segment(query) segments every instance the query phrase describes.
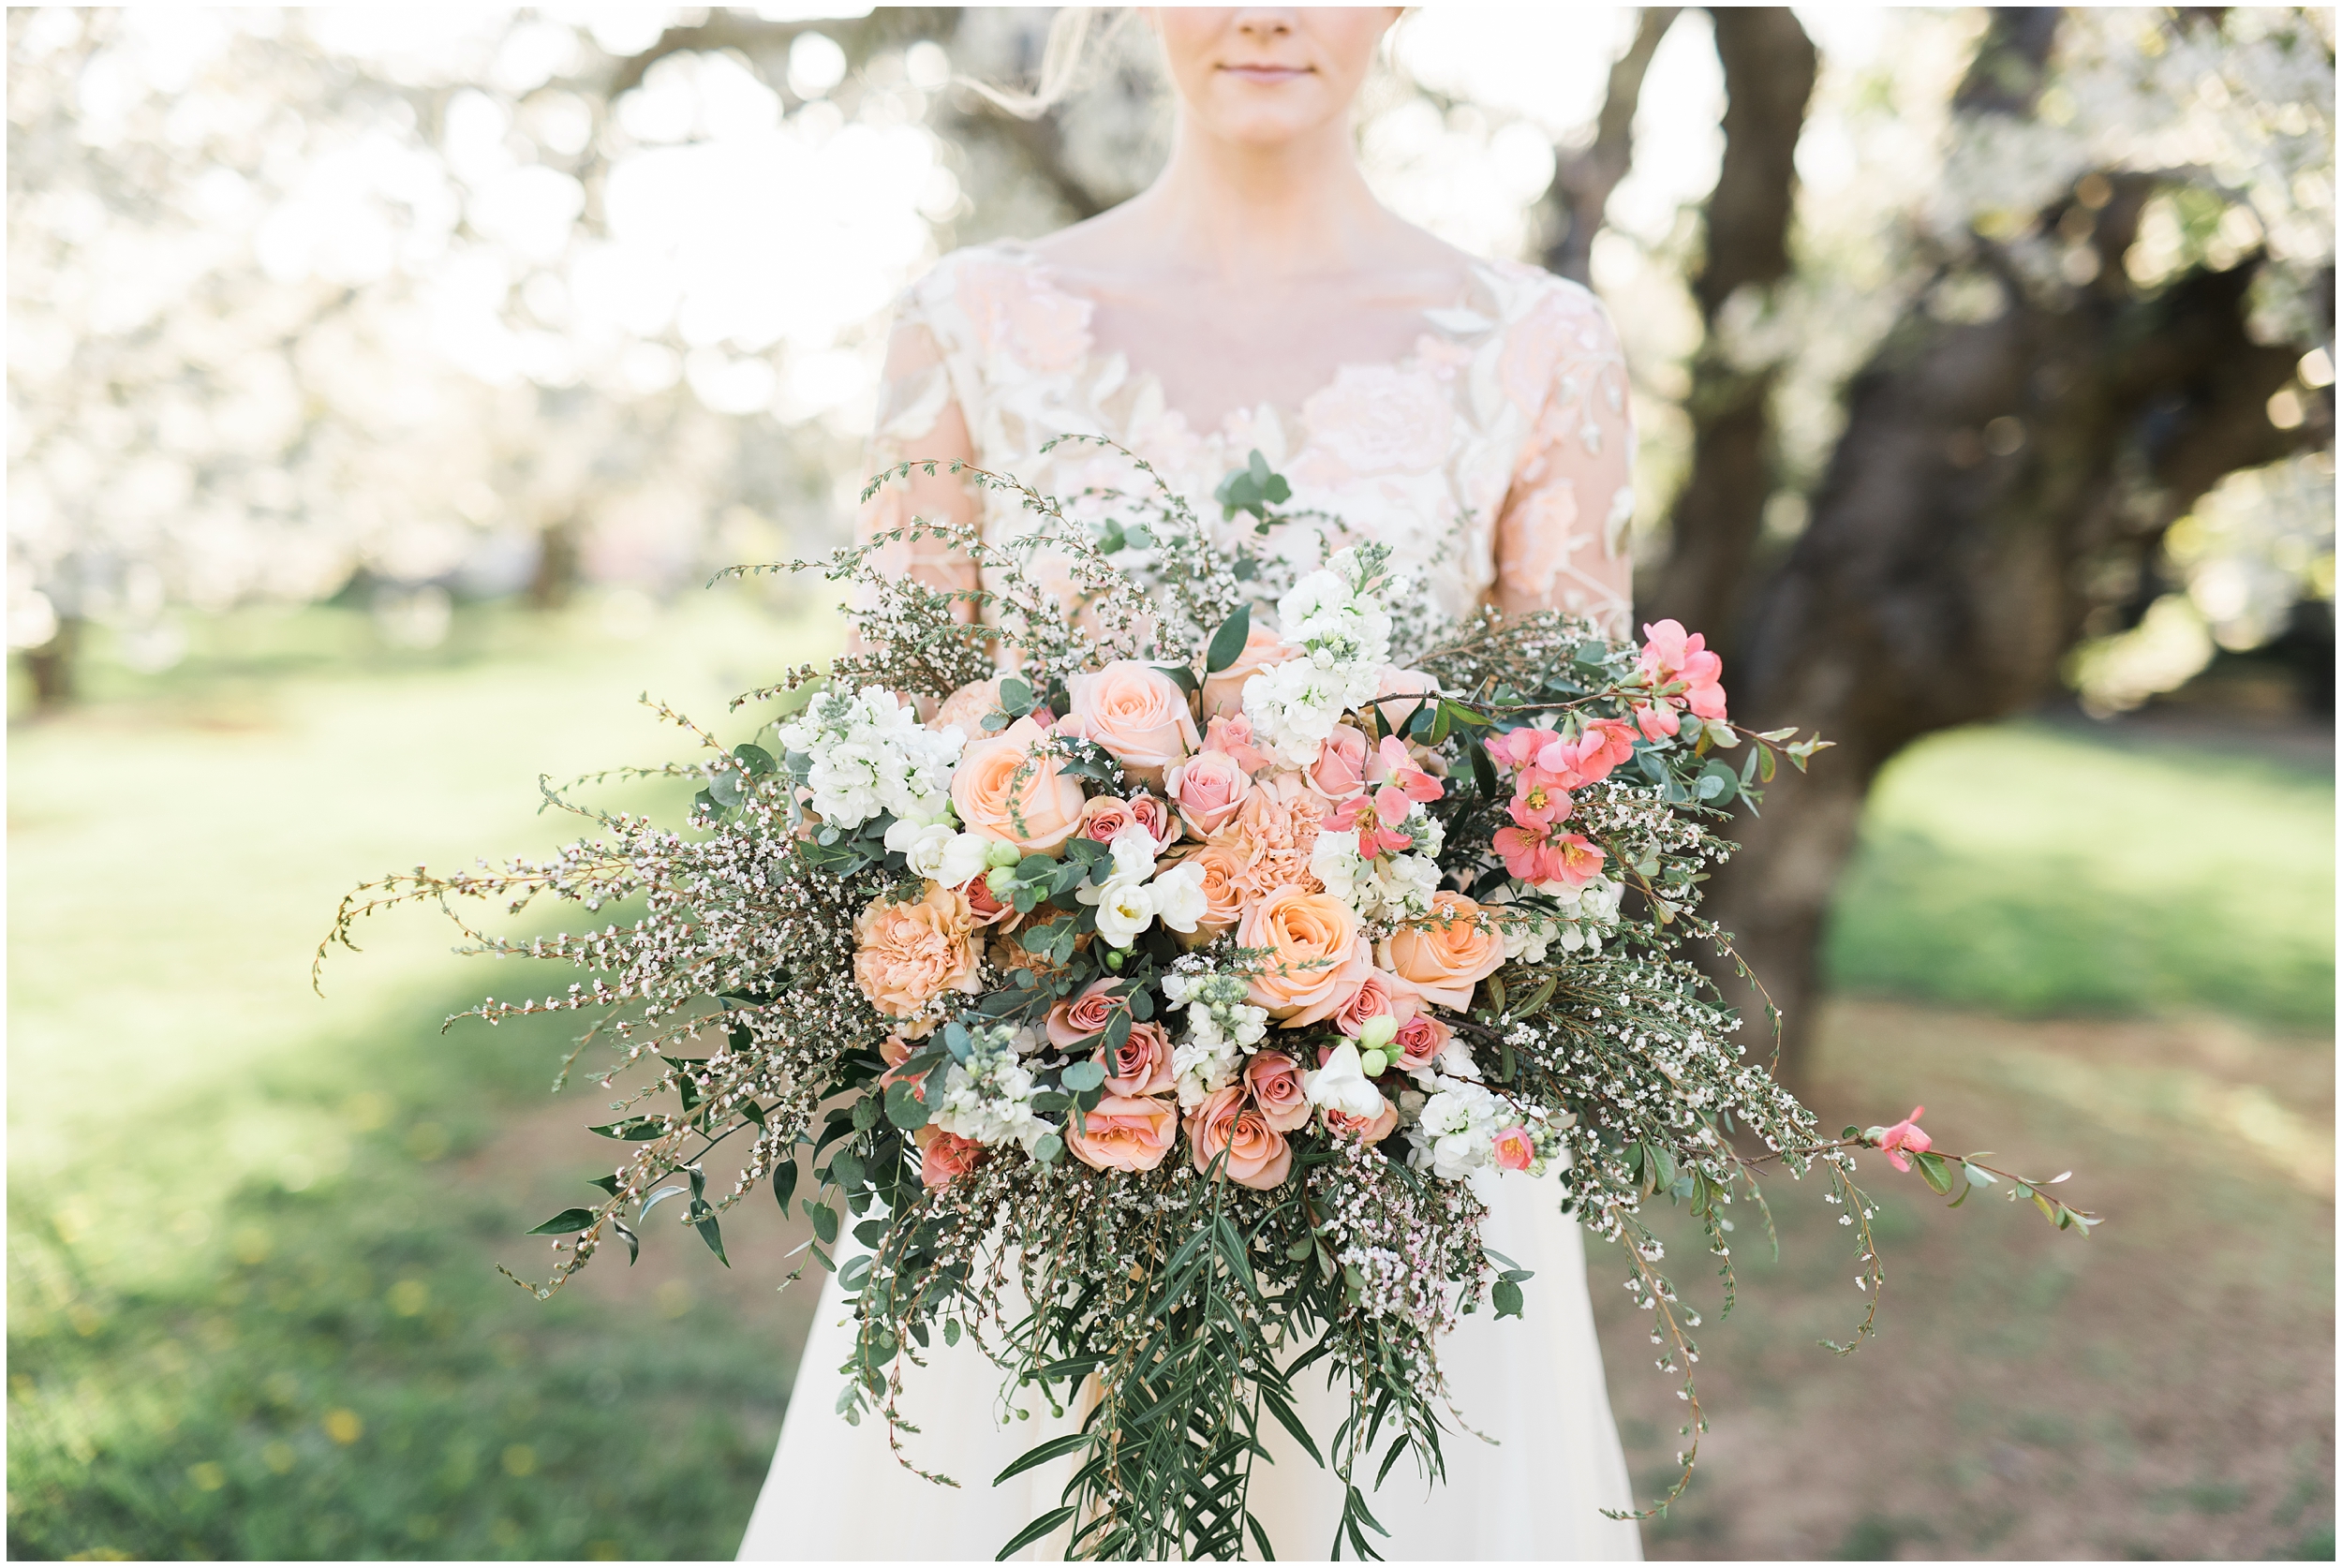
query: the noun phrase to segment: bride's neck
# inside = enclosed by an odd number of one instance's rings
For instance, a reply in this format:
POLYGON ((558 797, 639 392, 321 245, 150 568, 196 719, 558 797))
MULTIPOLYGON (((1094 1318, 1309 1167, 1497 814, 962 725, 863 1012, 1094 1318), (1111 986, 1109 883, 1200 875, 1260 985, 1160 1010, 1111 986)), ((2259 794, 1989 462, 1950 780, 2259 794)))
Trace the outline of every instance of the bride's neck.
POLYGON ((1167 165, 1148 190, 1129 205, 1145 221, 1155 254, 1171 266, 1212 274, 1233 282, 1288 279, 1350 269, 1370 262, 1392 217, 1372 196, 1356 163, 1347 126, 1338 121, 1306 137, 1270 148, 1215 140, 1181 121, 1167 165))

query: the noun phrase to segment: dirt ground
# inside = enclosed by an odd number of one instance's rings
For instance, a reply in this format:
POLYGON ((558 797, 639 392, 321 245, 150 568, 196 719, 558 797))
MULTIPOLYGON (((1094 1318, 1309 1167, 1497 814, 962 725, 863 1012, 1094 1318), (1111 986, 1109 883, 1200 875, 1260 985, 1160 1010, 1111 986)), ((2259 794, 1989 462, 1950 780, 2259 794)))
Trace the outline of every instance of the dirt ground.
MULTIPOLYGON (((1782 1261, 1744 1224, 1739 1308, 1718 1324, 1709 1262, 1690 1227, 1663 1217, 1674 1280, 1704 1314, 1700 1390, 1711 1426, 1692 1487, 1668 1517, 1644 1526, 1649 1556, 1682 1559, 2053 1559, 2332 1557, 2334 1512, 2334 1060, 2330 1041, 2256 1034, 2221 1020, 2023 1022, 1876 1000, 1833 1004, 1815 1074, 1825 1126, 1893 1121, 1920 1102, 1939 1147, 1996 1151, 2009 1166, 2047 1176, 2072 1167, 2068 1201, 2108 1216, 2093 1236, 2056 1233, 2029 1208, 1975 1200, 1955 1213, 1876 1158, 1865 1160, 1889 1279, 1876 1339, 1842 1359, 1816 1343, 1845 1337, 1861 1315, 1851 1246, 1816 1188, 1775 1184, 1782 1261)), ((764 1324, 776 1368, 793 1366, 815 1307, 819 1272, 777 1294, 805 1232, 759 1191, 724 1224, 733 1268, 721 1268, 682 1230, 652 1236, 640 1268, 607 1257, 569 1288, 623 1309, 764 1324)), ((1644 1501, 1668 1484, 1682 1407, 1658 1371, 1613 1254, 1597 1245, 1590 1260, 1614 1405, 1644 1501)), ((471 1180, 516 1180, 523 1209, 571 1203, 601 1148, 577 1130, 591 1103, 573 1095, 520 1123, 462 1174, 471 1180)), ((729 1179, 711 1159, 711 1188, 729 1179)))
MULTIPOLYGON (((2090 1237, 2056 1233, 2027 1207, 1974 1200, 1955 1213, 1878 1157, 1865 1158, 1889 1276, 1877 1339, 1842 1359, 1816 1342, 1845 1338, 1861 1313, 1851 1247, 1817 1191, 1777 1183, 1781 1263, 1754 1236, 1744 1243, 1740 1307, 1722 1324, 1696 1233, 1674 1224, 1669 1259, 1686 1296, 1708 1312, 1699 1384, 1711 1428, 1691 1489, 1667 1518, 1645 1526, 1650 1556, 1689 1559, 2006 1559, 2331 1558, 2334 1554, 2334 1058, 2330 1040, 2257 1036, 2226 1022, 2021 1022, 1880 1002, 1840 1001, 1827 1020, 1816 1095, 1826 1127, 1893 1121, 1920 1102, 1939 1148, 1997 1151, 2010 1166, 2047 1176, 2072 1167, 2068 1201, 2108 1217, 2090 1237)), ((1637 1481, 1652 1498, 1670 1476, 1681 1413, 1609 1256, 1590 1260, 1614 1401, 1637 1481)))

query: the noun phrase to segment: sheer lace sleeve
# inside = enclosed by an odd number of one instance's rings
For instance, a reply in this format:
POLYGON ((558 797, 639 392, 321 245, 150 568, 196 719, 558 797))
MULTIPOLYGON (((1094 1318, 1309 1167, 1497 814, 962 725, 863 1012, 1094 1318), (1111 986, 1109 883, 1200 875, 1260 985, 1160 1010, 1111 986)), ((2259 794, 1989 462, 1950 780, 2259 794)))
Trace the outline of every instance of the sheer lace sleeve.
MULTIPOLYGON (((942 345, 913 303, 906 305, 890 338, 867 468, 872 474, 898 463, 923 459, 974 460, 970 428, 955 394, 942 345)), ((922 470, 890 481, 860 507, 854 526, 857 542, 908 525, 914 518, 966 525, 978 519, 978 501, 965 479, 940 469, 932 477, 922 470)), ((897 540, 882 547, 876 564, 892 576, 905 576, 939 588, 971 590, 977 586, 977 570, 966 555, 931 538, 897 540)))
POLYGON ((1525 332, 1541 365, 1549 354, 1542 404, 1517 463, 1498 522, 1493 601, 1509 614, 1555 607, 1587 614, 1613 635, 1628 635, 1632 618, 1629 526, 1632 521, 1634 436, 1624 361, 1615 331, 1601 305, 1580 288, 1558 288, 1516 331, 1525 332))

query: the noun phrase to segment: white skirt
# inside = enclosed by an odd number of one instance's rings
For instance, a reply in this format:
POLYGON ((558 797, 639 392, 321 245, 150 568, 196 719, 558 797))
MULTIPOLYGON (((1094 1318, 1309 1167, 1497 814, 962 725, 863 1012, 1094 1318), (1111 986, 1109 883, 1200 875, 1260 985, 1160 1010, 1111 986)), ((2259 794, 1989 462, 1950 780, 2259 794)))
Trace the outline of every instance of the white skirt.
MULTIPOLYGON (((1585 1278, 1580 1230, 1559 1211, 1555 1184, 1511 1176, 1501 1180, 1485 1232, 1489 1246, 1531 1270, 1525 1317, 1496 1320, 1485 1309, 1464 1319, 1442 1347, 1441 1360, 1462 1419, 1495 1442, 1453 1428, 1443 1439, 1446 1481, 1428 1488, 1410 1460, 1401 1460, 1369 1503, 1390 1535, 1368 1539, 1389 1561, 1639 1561, 1638 1527, 1601 1513, 1633 1507, 1630 1482, 1610 1411, 1585 1278)), ((924 1429, 901 1438, 912 1462, 960 1483, 955 1489, 925 1481, 897 1462, 882 1422, 850 1426, 834 1412, 853 1338, 849 1306, 833 1279, 826 1284, 790 1401, 778 1452, 739 1549, 739 1561, 987 1561, 1031 1520, 1058 1506, 1075 1460, 1070 1457, 992 1486, 992 1478, 1030 1447, 1075 1426, 1075 1416, 1000 1422, 1001 1372, 971 1346, 936 1347, 926 1368, 907 1369, 901 1411, 924 1429)), ((1263 1421, 1264 1442, 1277 1463, 1255 1468, 1249 1501, 1281 1559, 1326 1561, 1331 1551, 1342 1500, 1340 1480, 1310 1459, 1273 1421, 1263 1421)), ((1297 1411, 1321 1447, 1347 1409, 1315 1368, 1297 1380, 1297 1411)), ((1024 1561, 1061 1557, 1068 1530, 1018 1554, 1024 1561)))

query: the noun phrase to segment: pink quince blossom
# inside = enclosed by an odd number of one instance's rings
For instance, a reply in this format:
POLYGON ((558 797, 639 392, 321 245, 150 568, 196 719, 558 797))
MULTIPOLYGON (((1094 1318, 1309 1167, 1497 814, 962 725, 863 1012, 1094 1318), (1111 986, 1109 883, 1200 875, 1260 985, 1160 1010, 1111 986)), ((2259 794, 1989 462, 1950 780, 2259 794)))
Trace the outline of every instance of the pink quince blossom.
POLYGON ((1640 655, 1640 668, 1654 688, 1682 681, 1687 689, 1662 700, 1672 707, 1685 707, 1703 719, 1724 719, 1727 713, 1727 698, 1720 682, 1723 662, 1718 655, 1706 649, 1703 634, 1687 633, 1678 621, 1668 619, 1643 627, 1646 641, 1640 655))
POLYGON ((1542 828, 1515 825, 1499 829, 1493 836, 1493 846, 1503 857, 1508 872, 1522 881, 1540 887, 1557 883, 1569 888, 1581 887, 1598 876, 1606 854, 1583 836, 1564 830, 1559 823, 1542 828))
POLYGON ((1375 796, 1355 795, 1340 803, 1323 821, 1325 828, 1337 832, 1356 831, 1358 836, 1358 853, 1365 859, 1403 852, 1413 847, 1413 836, 1398 829, 1408 812, 1404 795, 1398 795, 1398 821, 1390 821, 1391 813, 1380 796, 1386 792, 1397 795, 1398 791, 1378 791, 1375 796))
POLYGON ((1525 1127, 1516 1126, 1498 1132, 1494 1138, 1494 1156, 1496 1164, 1503 1170, 1519 1172, 1528 1170, 1534 1158, 1534 1145, 1525 1127))
POLYGON ((1917 1105, 1907 1117, 1890 1127, 1870 1129, 1867 1137, 1875 1146, 1888 1152, 1890 1160, 1898 1171, 1907 1172, 1910 1166, 1903 1151, 1922 1152, 1932 1148, 1932 1139, 1917 1123, 1925 1108, 1917 1105))
POLYGON ((1404 821, 1414 803, 1436 801, 1444 796, 1445 784, 1417 764, 1404 744, 1395 736, 1384 736, 1376 752, 1367 760, 1367 777, 1379 785, 1374 793, 1376 810, 1383 820, 1393 826, 1404 821))
POLYGON ((1516 782, 1516 794, 1506 808, 1513 821, 1522 827, 1543 830, 1569 816, 1573 803, 1563 776, 1533 765, 1522 770, 1516 782))

